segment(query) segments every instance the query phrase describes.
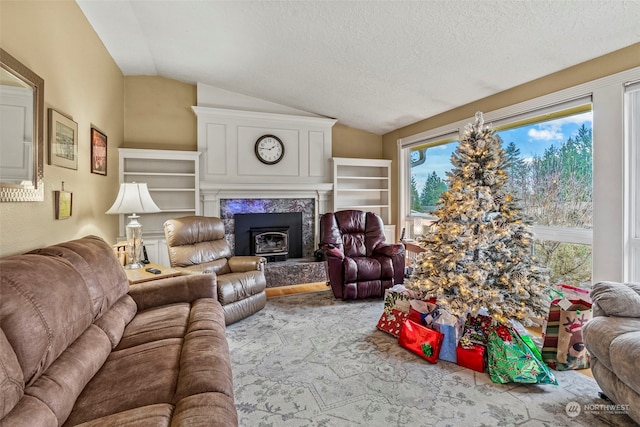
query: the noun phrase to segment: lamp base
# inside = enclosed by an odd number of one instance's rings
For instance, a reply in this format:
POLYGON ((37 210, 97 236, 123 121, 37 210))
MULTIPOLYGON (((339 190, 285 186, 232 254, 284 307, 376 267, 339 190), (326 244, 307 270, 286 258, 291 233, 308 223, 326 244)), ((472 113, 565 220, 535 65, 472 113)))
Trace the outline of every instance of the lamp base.
POLYGON ((140 262, 136 262, 138 263, 131 263, 124 266, 124 269, 130 270, 131 269, 139 269, 144 267, 146 265, 140 262))

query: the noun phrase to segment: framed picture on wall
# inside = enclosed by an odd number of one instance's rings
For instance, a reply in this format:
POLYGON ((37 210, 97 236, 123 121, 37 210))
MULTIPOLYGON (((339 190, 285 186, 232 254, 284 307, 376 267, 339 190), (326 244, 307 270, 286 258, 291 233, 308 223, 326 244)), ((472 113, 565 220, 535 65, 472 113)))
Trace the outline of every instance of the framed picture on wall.
POLYGON ((107 136, 95 128, 91 128, 91 172, 102 175, 107 175, 107 136))
POLYGON ((54 191, 55 199, 55 219, 68 219, 72 214, 72 193, 67 191, 62 190, 60 191, 54 191))
POLYGON ((77 170, 78 144, 78 124, 68 117, 61 114, 53 109, 49 109, 49 126, 48 130, 49 142, 48 146, 49 160, 49 164, 71 169, 77 170))

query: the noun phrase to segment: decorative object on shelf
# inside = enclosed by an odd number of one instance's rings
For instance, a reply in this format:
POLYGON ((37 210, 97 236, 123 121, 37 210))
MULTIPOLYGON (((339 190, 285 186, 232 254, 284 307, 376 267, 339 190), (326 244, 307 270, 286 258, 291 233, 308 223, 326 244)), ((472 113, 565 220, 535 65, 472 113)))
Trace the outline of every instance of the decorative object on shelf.
POLYGON ((91 130, 91 172, 97 174, 107 176, 107 136, 97 129, 92 127, 91 130))
POLYGON ((281 161, 284 156, 285 151, 285 147, 282 141, 277 136, 271 135, 264 135, 259 137, 255 144, 255 153, 258 159, 263 163, 269 165, 275 164, 281 161))
POLYGON ((49 111, 49 126, 48 130, 49 140, 49 164, 71 169, 77 170, 78 158, 78 124, 69 117, 63 115, 50 107, 49 111))
POLYGON ((61 189, 60 191, 54 191, 55 205, 55 219, 68 219, 72 214, 72 193, 64 190, 64 182, 62 182, 61 189))
POLYGON ((134 269, 141 268, 146 265, 141 262, 142 244, 142 224, 139 223, 137 213, 149 213, 160 212, 160 208, 155 203, 151 197, 146 183, 133 183, 121 183, 117 197, 110 209, 105 213, 110 214, 129 214, 129 222, 126 226, 126 235, 128 246, 129 263, 125 265, 125 269, 134 269))

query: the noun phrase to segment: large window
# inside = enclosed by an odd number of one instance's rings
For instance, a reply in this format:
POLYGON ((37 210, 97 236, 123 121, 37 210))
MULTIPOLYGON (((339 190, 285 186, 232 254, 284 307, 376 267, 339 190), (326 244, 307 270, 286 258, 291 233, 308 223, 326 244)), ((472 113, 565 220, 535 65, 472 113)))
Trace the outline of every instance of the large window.
MULTIPOLYGON (((591 281, 591 236, 593 207, 592 174, 592 117, 591 104, 587 102, 580 105, 572 105, 568 108, 547 109, 541 113, 504 121, 495 126, 496 132, 502 139, 506 157, 505 169, 509 176, 507 191, 515 196, 523 212, 531 218, 537 238, 535 250, 538 255, 552 270, 552 281, 580 285, 591 281)), ((450 158, 458 143, 452 136, 434 138, 406 148, 409 167, 409 193, 407 199, 409 206, 407 218, 408 237, 413 238, 423 233, 433 220, 439 197, 447 188, 447 173, 452 167, 450 158)))

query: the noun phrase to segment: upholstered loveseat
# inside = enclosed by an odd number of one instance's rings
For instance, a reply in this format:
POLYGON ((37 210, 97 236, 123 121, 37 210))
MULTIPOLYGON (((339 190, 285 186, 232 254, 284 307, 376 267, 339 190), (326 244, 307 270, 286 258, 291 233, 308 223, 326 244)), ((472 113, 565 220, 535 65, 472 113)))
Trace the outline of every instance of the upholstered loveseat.
POLYGON ((583 326, 583 340, 591 356, 591 369, 594 377, 606 396, 619 405, 623 405, 631 418, 640 424, 640 283, 599 282, 594 285, 591 291, 591 297, 593 301, 593 318, 583 326))
POLYGON ((75 426, 237 426, 237 413, 234 405, 232 376, 223 311, 216 297, 216 275, 193 275, 153 281, 129 286, 126 276, 109 245, 100 238, 90 236, 22 254, 0 259, 0 427, 75 426))

